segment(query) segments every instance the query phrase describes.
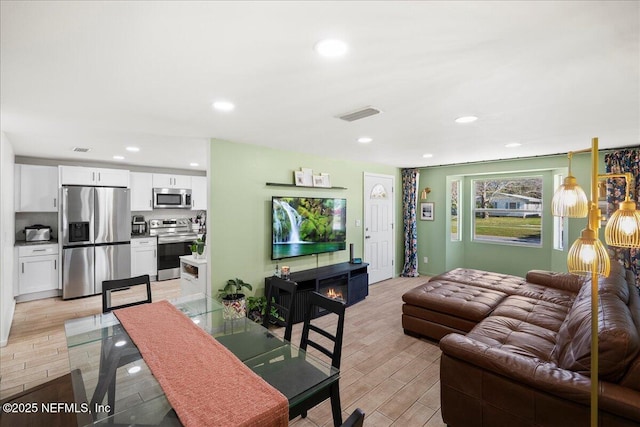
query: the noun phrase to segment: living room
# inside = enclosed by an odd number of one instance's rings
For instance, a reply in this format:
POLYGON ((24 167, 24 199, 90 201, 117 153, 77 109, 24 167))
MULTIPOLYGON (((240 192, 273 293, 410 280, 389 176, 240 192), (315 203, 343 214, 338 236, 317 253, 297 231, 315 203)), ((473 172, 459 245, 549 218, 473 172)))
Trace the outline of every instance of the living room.
MULTIPOLYGON (((189 154, 196 154, 203 170, 193 174, 207 177, 207 289, 213 297, 233 277, 253 284, 251 295, 265 295, 265 280, 286 265, 291 273, 344 263, 354 257, 373 265, 368 247, 366 175, 388 176, 393 182, 392 240, 388 260, 392 265, 391 279, 370 284, 370 297, 346 311, 354 317, 346 330, 363 329, 344 354, 348 405, 342 407, 345 418, 356 406, 370 409, 372 425, 408 421, 412 408, 423 416, 421 425, 441 422, 435 390, 425 390, 407 407, 387 402, 420 377, 421 372, 407 373, 407 360, 429 358, 428 377, 437 370, 430 358, 439 351, 434 342, 403 335, 400 319, 403 294, 426 279, 460 267, 523 277, 532 269, 566 272, 569 247, 585 227, 585 219, 556 219, 549 213, 555 188, 571 172, 588 192, 591 171, 590 154, 574 154, 570 168, 566 153, 587 148, 592 137, 599 137, 598 171, 607 171, 606 155, 621 150, 637 150, 640 135, 638 5, 632 2, 567 2, 545 3, 440 2, 244 3, 157 3, 31 4, 11 1, 2 3, 2 146, 0 168, 2 197, 14 196, 14 165, 32 161, 137 170, 156 168, 185 171, 189 154), (272 197, 337 198, 347 200, 345 250, 279 260, 272 256, 272 197), (542 205, 541 213, 529 215, 532 232, 522 237, 506 237, 478 227, 486 211, 497 206, 479 206, 478 184, 483 181, 518 180, 539 179, 533 199, 542 205), (393 310, 382 333, 398 332, 389 340, 402 348, 398 356, 382 350, 389 361, 363 355, 386 340, 367 328, 367 317, 382 308, 393 310), (415 171, 415 248, 407 257, 402 185, 408 171, 415 171), (295 173, 303 168, 330 175, 332 188, 295 186, 295 173), (346 40, 346 54, 332 58, 320 57, 313 46, 328 37, 346 40), (397 377, 373 384, 363 379, 377 364, 388 369, 403 365, 397 377), (114 158, 111 153, 133 143, 142 147, 140 157, 114 158), (219 98, 235 102, 235 109, 221 112, 210 104, 219 98), (350 122, 338 117, 368 110, 369 115, 350 122), (72 147, 94 147, 87 154, 69 153, 72 147), (472 114, 477 120, 462 124, 455 120, 472 114), (362 361, 367 368, 347 370, 362 361), (385 389, 376 397, 376 386, 385 389)), ((4 264, 0 276, 0 336, 11 346, 15 296, 15 272, 4 264)), ((0 211, 2 231, 1 259, 14 266, 15 209, 4 203, 0 211)), ((331 423, 327 405, 310 415, 313 424, 331 423)), ((505 215, 488 215, 506 221, 518 208, 505 215)), ((60 353, 51 372, 60 373, 60 353)))

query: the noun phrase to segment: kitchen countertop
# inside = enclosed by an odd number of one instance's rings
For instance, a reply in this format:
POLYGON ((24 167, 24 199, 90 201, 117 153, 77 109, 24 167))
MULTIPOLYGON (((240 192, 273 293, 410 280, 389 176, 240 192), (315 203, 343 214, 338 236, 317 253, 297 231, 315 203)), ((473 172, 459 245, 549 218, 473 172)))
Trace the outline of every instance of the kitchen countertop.
POLYGON ((58 242, 57 238, 53 238, 50 240, 46 241, 42 241, 28 242, 23 240, 15 241, 15 246, 26 246, 52 244, 58 244, 58 242))
POLYGON ((144 238, 155 237, 157 236, 152 236, 147 232, 143 234, 133 234, 131 235, 131 239, 137 239, 144 238))

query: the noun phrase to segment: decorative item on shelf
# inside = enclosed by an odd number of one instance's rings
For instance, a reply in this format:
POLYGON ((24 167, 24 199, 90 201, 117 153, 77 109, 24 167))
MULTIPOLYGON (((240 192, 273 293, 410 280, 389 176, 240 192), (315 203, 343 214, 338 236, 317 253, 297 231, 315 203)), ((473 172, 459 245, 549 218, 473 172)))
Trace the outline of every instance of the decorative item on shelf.
POLYGON ((591 426, 598 426, 598 392, 599 388, 598 373, 598 277, 607 277, 610 271, 610 260, 605 248, 598 236, 598 230, 601 226, 602 212, 598 205, 598 180, 610 178, 624 178, 626 183, 625 199, 607 222, 605 230, 605 240, 608 245, 629 248, 640 248, 640 213, 636 209, 635 203, 629 199, 629 194, 632 177, 631 173, 619 174, 598 174, 598 138, 593 138, 591 148, 569 153, 569 174, 560 188, 555 192, 552 202, 552 212, 554 216, 578 218, 588 217, 587 227, 581 231, 581 235, 570 248, 568 256, 568 269, 570 273, 591 277, 591 357, 590 371, 591 385, 591 426), (571 174, 571 159, 574 154, 591 152, 591 200, 588 201, 585 193, 571 174))
POLYGON ((323 187, 327 187, 327 188, 331 187, 330 173, 321 173, 320 176, 321 174, 323 185, 323 187))
POLYGON ((302 171, 303 175, 303 185, 305 186, 312 187, 313 185, 313 170, 310 168, 302 168, 301 166, 300 170, 302 171))
POLYGON ((281 274, 280 277, 285 280, 289 280, 290 273, 290 269, 289 266, 282 266, 281 270, 281 274))
POLYGON ((426 202, 420 204, 420 219, 422 220, 433 221, 434 219, 434 202, 426 202))
POLYGON ((204 258, 205 243, 204 242, 201 238, 199 238, 191 244, 190 247, 192 254, 195 259, 200 259, 204 258))
POLYGON ((237 278, 235 279, 229 279, 226 285, 218 291, 221 297, 223 305, 223 320, 229 320, 238 319, 246 316, 246 301, 245 296, 242 292, 242 288, 246 288, 251 291, 253 286, 245 282, 241 279, 237 278))
POLYGON ((429 187, 426 187, 422 190, 420 198, 422 200, 427 200, 428 194, 430 194, 431 190, 429 187))
POLYGON ((305 184, 304 173, 301 171, 294 171, 294 182, 296 186, 305 186, 305 184))

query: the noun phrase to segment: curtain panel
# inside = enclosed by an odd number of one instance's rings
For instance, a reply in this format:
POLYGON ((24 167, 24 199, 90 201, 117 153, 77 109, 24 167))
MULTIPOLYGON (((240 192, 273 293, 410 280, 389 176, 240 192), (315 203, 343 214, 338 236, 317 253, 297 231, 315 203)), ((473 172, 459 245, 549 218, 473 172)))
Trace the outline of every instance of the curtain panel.
MULTIPOLYGON (((605 155, 606 172, 619 174, 622 173, 631 173, 634 179, 635 183, 628 183, 630 186, 630 199, 636 202, 637 207, 639 207, 640 201, 640 149, 623 149, 605 155)), ((627 249, 623 248, 609 247, 609 252, 613 259, 618 261, 627 269, 632 271, 636 277, 636 286, 640 292, 640 249, 627 249)), ((607 179, 607 213, 609 217, 617 209, 620 202, 624 200, 625 196, 626 180, 622 178, 607 179)))
POLYGON ((417 181, 419 174, 418 169, 402 169, 402 189, 403 211, 403 225, 405 250, 404 251, 404 265, 401 275, 405 277, 415 277, 419 276, 418 270, 417 235, 417 181))

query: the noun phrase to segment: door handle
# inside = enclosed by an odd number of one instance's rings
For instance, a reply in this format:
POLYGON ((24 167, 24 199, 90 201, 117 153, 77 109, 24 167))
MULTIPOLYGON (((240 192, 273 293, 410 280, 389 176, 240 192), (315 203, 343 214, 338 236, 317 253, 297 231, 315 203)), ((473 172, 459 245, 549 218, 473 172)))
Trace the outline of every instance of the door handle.
POLYGON ((54 260, 54 270, 57 270, 57 260, 54 260))
POLYGON ((57 198, 54 197, 53 202, 53 207, 56 208, 57 206, 57 198))
POLYGON ((154 249, 154 258, 157 258, 157 251, 158 250, 154 249))
POLYGON ((372 236, 365 236, 365 239, 368 239, 372 236))
POLYGON ((95 172, 92 172, 92 181, 95 181, 95 172))
POLYGON ((24 263, 21 263, 22 269, 22 274, 24 274, 24 263))
POLYGON ((101 179, 101 173, 98 173, 98 181, 102 180, 101 179))

